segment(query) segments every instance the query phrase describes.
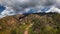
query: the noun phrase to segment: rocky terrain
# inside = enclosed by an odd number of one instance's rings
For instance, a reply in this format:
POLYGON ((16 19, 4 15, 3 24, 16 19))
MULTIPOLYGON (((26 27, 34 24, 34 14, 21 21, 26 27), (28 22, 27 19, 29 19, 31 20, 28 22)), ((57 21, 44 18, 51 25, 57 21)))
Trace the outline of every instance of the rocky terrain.
POLYGON ((60 34, 60 14, 54 13, 47 13, 49 14, 44 13, 40 13, 38 14, 29 14, 21 15, 7 16, 1 19, 0 20, 0 34, 60 34))

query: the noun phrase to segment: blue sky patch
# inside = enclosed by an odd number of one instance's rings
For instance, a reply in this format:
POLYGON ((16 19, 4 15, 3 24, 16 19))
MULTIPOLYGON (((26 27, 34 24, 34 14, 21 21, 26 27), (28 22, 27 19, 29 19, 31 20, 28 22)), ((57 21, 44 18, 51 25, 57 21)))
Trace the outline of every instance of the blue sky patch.
POLYGON ((6 9, 5 8, 4 6, 0 6, 0 12, 1 12, 6 9))

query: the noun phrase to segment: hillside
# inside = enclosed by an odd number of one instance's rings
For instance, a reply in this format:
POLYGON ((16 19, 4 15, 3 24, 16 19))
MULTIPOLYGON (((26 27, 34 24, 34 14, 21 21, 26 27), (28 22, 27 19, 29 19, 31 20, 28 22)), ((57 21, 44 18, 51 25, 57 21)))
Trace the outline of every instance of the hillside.
POLYGON ((60 34, 60 14, 54 13, 42 14, 43 13, 39 14, 31 14, 21 15, 7 16, 1 19, 0 20, 0 34, 25 34, 25 33, 28 29, 28 32, 26 33, 33 34, 60 34), (32 24, 32 25, 31 26, 31 24, 32 24))

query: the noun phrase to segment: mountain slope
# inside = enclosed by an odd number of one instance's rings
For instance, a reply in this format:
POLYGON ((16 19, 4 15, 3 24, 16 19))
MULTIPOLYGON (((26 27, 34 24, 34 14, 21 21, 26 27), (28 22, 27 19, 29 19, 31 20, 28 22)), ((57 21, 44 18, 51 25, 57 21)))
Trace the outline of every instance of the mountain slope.
POLYGON ((60 32, 60 14, 54 13, 43 14, 45 13, 42 14, 42 13, 39 14, 31 14, 21 15, 7 16, 1 19, 0 20, 0 34, 23 34, 24 33, 26 28, 31 24, 33 24, 33 26, 32 26, 28 29, 29 31, 28 30, 29 34, 59 34, 60 32))

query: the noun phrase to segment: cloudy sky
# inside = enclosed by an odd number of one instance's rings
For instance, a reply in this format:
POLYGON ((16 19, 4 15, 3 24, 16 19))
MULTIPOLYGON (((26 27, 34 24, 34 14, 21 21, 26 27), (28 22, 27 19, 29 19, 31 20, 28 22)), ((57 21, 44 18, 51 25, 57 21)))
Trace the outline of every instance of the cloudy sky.
POLYGON ((20 14, 33 13, 45 12, 46 13, 51 12, 55 12, 60 13, 60 0, 0 0, 0 18, 7 16, 16 15, 16 14, 20 14))

